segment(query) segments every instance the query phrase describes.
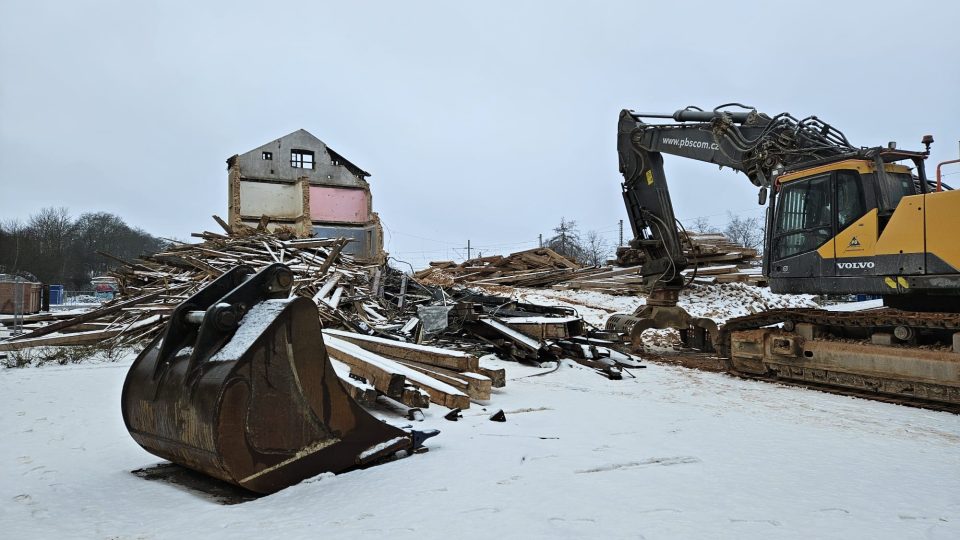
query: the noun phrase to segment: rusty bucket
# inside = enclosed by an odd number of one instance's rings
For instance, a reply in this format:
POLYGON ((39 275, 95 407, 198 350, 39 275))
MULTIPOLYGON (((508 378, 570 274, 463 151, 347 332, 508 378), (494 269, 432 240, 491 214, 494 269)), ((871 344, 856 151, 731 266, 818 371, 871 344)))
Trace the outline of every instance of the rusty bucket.
POLYGON ((308 298, 289 298, 294 274, 284 265, 274 264, 257 273, 245 265, 232 269, 175 309, 164 334, 153 341, 138 357, 127 374, 122 393, 122 412, 128 432, 146 451, 173 462, 258 493, 271 493, 323 472, 335 473, 371 463, 413 445, 413 435, 383 422, 366 412, 346 393, 332 367, 323 344, 317 308, 308 298))

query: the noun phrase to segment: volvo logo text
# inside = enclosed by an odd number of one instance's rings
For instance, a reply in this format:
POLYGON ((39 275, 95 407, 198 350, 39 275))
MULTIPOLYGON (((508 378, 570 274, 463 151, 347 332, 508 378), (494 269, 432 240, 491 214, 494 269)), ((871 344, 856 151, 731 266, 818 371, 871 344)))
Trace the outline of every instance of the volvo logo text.
POLYGON ((875 267, 875 263, 871 261, 863 261, 859 262, 841 262, 837 263, 837 268, 843 270, 856 269, 872 269, 875 267))

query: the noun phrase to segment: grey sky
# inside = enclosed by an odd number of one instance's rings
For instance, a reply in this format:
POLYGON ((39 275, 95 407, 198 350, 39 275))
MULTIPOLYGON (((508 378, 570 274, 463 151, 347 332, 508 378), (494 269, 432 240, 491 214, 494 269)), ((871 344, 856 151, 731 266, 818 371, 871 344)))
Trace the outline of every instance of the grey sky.
MULTIPOLYGON (((462 257, 467 238, 487 254, 530 247, 563 216, 615 239, 618 219, 624 219, 615 148, 616 121, 620 108, 669 112, 692 104, 706 107, 737 100, 769 113, 814 114, 843 130, 855 145, 877 145, 894 139, 903 148, 920 149, 920 136, 930 132, 936 139, 928 171, 939 161, 957 157, 960 134, 960 4, 951 1, 871 2, 470 2, 53 2, 6 0, 0 4, 0 219, 22 218, 44 206, 68 206, 74 215, 95 209, 112 212, 158 236, 187 238, 192 231, 216 230, 210 214, 226 215, 226 158, 303 127, 370 173, 375 206, 384 221, 389 252, 420 267, 430 260, 462 257)), ((759 216, 755 188, 741 175, 667 157, 666 168, 678 217, 710 216, 719 225, 727 212, 759 216)))

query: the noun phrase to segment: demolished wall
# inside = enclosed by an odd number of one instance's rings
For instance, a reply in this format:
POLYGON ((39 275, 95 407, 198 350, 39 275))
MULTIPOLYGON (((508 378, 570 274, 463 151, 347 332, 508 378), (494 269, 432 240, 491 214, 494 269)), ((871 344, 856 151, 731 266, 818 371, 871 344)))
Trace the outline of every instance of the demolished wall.
POLYGON ((379 221, 373 210, 370 186, 366 179, 370 174, 350 162, 307 131, 299 130, 274 141, 228 159, 228 220, 231 226, 240 224, 254 226, 266 219, 266 228, 273 230, 282 226, 293 228, 299 236, 342 237, 352 239, 344 251, 362 261, 380 263, 384 257, 379 221))

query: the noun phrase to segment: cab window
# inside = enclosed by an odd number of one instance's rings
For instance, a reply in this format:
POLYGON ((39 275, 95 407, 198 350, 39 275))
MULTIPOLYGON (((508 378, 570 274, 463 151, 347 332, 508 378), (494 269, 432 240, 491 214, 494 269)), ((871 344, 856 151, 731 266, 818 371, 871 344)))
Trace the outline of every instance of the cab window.
POLYGON ((881 187, 884 197, 885 209, 889 211, 895 210, 902 197, 916 194, 915 183, 912 177, 909 173, 895 173, 887 171, 882 177, 884 185, 881 187))
POLYGON ((838 232, 843 230, 866 213, 862 184, 859 175, 856 171, 839 170, 836 178, 837 186, 837 216, 838 232))
POLYGON ((773 258, 780 259, 815 249, 832 237, 832 196, 830 188, 830 173, 806 179, 787 183, 781 188, 773 258))

